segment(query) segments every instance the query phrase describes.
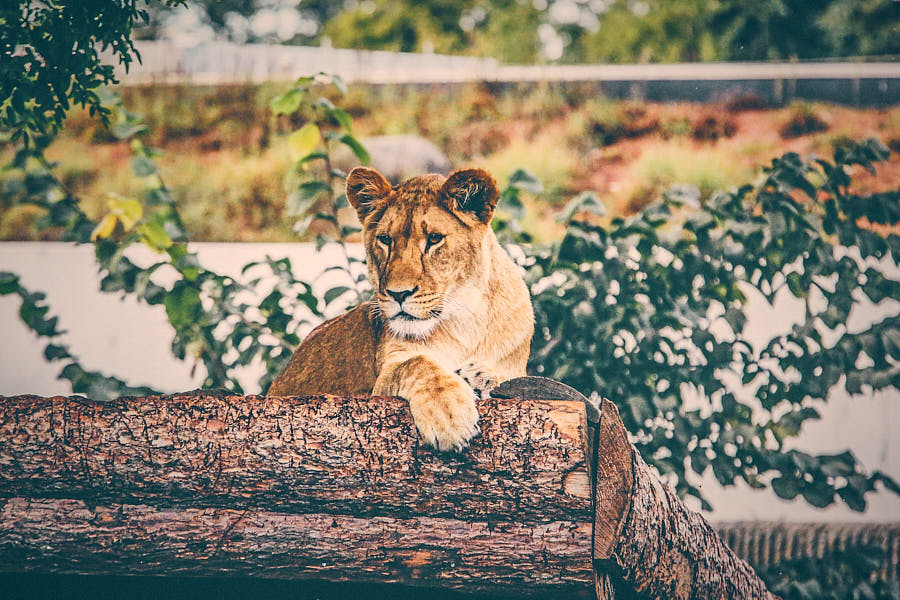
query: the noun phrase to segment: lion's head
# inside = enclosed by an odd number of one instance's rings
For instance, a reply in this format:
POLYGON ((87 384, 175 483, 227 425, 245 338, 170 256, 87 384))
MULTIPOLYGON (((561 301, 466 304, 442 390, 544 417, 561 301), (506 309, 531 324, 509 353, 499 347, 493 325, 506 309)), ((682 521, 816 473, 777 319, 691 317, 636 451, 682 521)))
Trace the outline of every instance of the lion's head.
POLYGON ((446 177, 434 175, 417 176, 394 187, 375 169, 357 167, 347 177, 347 196, 362 222, 369 276, 374 288, 375 300, 391 333, 401 338, 422 339, 428 336, 441 321, 466 312, 473 296, 485 291, 491 235, 489 225, 498 197, 496 183, 488 173, 479 169, 459 170, 446 177))

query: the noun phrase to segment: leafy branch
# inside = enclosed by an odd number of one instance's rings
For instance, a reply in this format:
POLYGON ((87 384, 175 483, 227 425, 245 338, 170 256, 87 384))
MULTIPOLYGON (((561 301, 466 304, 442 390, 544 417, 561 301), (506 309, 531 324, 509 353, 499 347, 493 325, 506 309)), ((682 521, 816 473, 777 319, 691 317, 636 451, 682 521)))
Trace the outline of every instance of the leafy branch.
POLYGON ((871 170, 890 153, 879 141, 869 140, 848 149, 837 150, 833 160, 802 158, 792 152, 774 160, 757 183, 714 195, 701 207, 696 189, 676 188, 632 218, 614 218, 607 227, 599 224, 603 209, 595 195, 583 194, 568 207, 569 227, 560 245, 535 254, 529 271, 538 323, 531 363, 532 371, 565 381, 585 393, 598 392, 615 400, 645 459, 674 482, 679 493, 696 496, 708 507, 691 475, 711 470, 723 486, 742 478, 752 488, 771 486, 781 498, 801 497, 820 508, 839 499, 855 510, 865 509, 865 497, 879 483, 898 493, 897 483, 880 472, 866 473, 851 452, 816 457, 788 447, 833 391, 842 389, 851 394, 897 386, 900 376, 900 320, 896 315, 851 332, 845 325, 854 309, 900 297, 900 283, 886 274, 884 260, 900 256, 900 236, 873 232, 871 224, 895 229, 900 220, 900 190, 866 196, 853 193, 850 175, 855 167, 871 170), (752 295, 774 304, 783 288, 805 304, 805 318, 787 333, 774 335, 762 348, 753 347, 743 334, 752 295))

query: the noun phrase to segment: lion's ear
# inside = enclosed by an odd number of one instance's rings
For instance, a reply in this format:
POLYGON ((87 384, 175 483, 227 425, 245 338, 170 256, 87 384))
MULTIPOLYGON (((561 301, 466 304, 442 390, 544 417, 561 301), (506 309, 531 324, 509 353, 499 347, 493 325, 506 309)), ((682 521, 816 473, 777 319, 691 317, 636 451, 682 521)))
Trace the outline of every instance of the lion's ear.
POLYGON ((346 191, 349 202, 356 210, 361 222, 371 212, 376 202, 387 195, 392 191, 392 187, 386 178, 374 169, 363 167, 356 167, 348 174, 346 182, 346 191))
POLYGON ((453 172, 447 179, 441 189, 442 194, 451 210, 471 213, 483 223, 488 224, 492 217, 498 198, 498 190, 494 178, 488 173, 481 169, 466 169, 453 172))

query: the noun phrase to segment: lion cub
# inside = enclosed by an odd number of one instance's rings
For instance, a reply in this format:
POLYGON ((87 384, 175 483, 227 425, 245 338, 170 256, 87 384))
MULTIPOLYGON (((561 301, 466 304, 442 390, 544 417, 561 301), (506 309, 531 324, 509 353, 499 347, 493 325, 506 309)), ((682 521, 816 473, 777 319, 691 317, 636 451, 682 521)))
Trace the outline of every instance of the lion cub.
POLYGON ((375 299, 321 325, 310 334, 269 389, 270 395, 367 394, 404 397, 408 402, 417 428, 425 443, 442 450, 462 450, 479 431, 478 415, 474 400, 505 380, 524 375, 533 331, 533 313, 529 292, 516 266, 499 244, 489 225, 499 196, 495 180, 481 169, 458 170, 446 178, 439 175, 418 176, 394 187, 374 169, 358 167, 347 178, 347 194, 362 223, 369 275, 375 299))

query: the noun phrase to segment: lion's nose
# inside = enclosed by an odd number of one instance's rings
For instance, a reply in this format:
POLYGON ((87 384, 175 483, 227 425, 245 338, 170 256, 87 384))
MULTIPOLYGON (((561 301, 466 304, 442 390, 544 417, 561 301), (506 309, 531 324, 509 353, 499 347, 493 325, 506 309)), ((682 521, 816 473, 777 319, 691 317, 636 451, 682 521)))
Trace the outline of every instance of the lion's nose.
POLYGON ((402 305, 403 301, 407 298, 415 293, 418 289, 417 285, 414 289, 385 289, 386 293, 394 299, 398 304, 402 305))

